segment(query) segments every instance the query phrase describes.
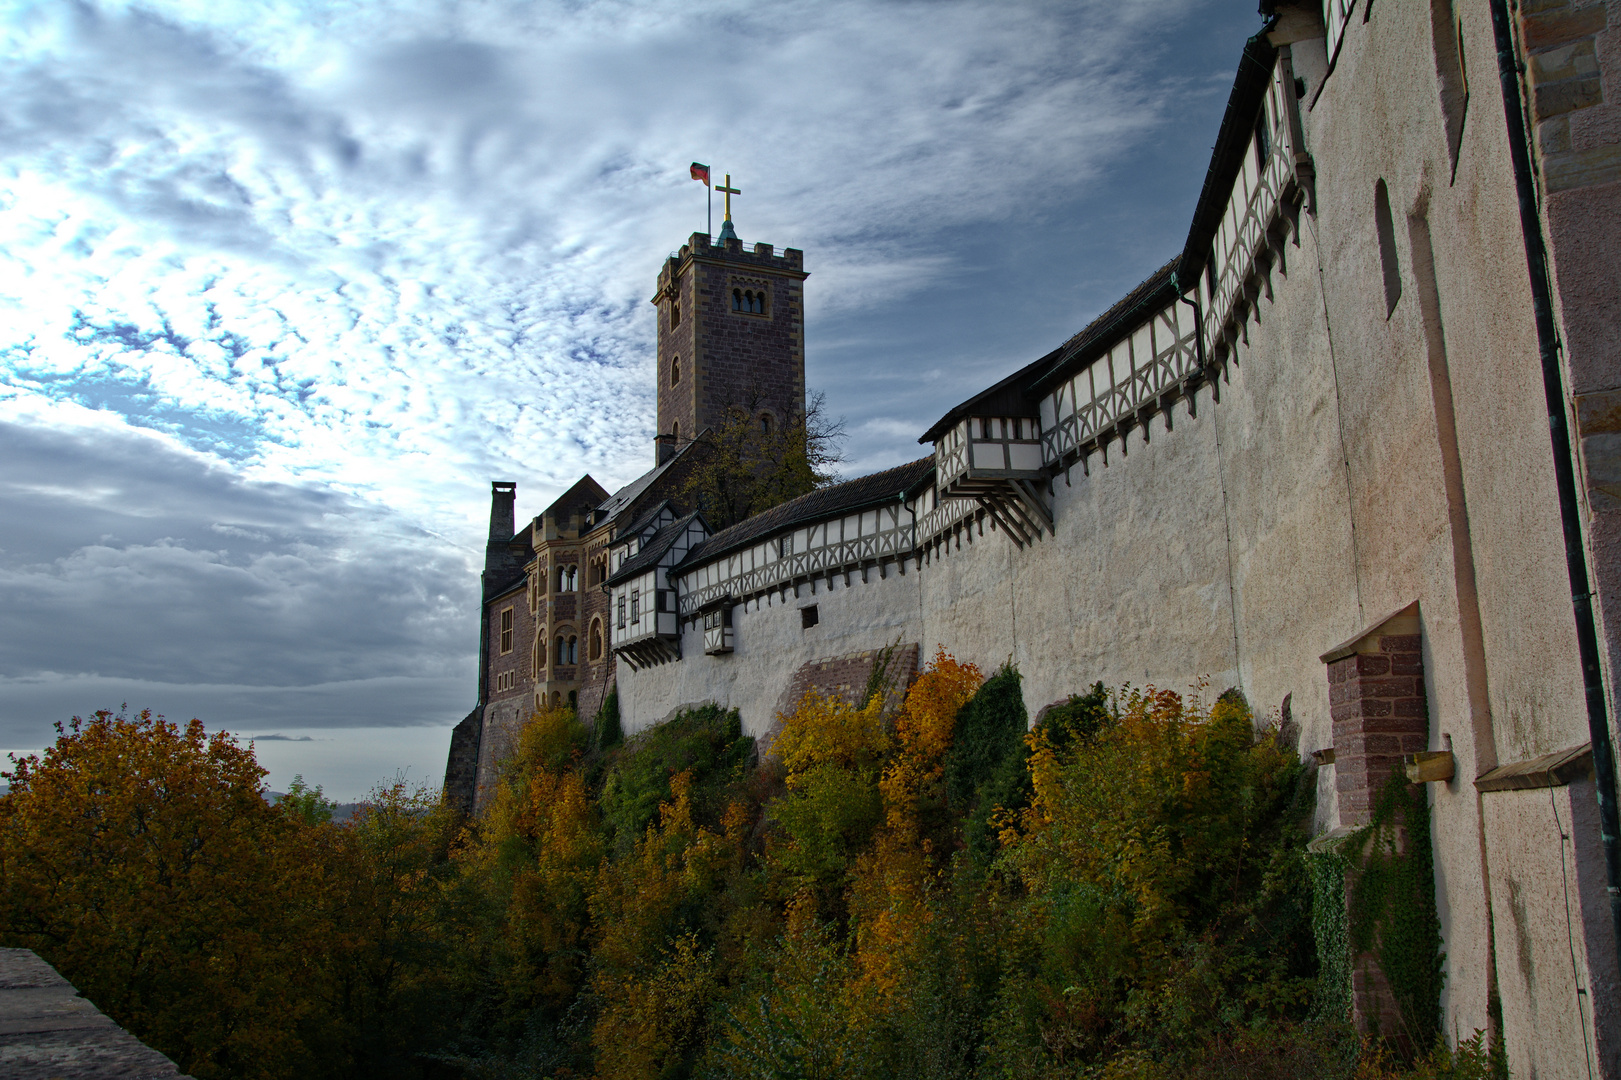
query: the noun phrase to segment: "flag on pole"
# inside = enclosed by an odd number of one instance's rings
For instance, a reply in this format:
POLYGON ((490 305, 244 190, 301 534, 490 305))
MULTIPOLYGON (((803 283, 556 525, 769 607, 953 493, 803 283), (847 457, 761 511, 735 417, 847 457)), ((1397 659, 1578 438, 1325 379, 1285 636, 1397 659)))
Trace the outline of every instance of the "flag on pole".
POLYGON ((692 179, 701 181, 705 183, 707 188, 710 184, 710 170, 708 165, 693 162, 690 167, 690 174, 692 179))

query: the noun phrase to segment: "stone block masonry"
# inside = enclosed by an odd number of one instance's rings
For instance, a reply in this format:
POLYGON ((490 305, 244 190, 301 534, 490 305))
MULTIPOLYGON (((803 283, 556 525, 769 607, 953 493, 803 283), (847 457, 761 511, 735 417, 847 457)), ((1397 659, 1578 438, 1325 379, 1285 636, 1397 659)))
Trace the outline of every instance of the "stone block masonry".
MULTIPOLYGON (((1402 773, 1405 756, 1427 750, 1429 724, 1417 603, 1395 614, 1359 638, 1321 657, 1327 665, 1334 746, 1335 779, 1342 831, 1368 824, 1380 795, 1392 775, 1402 773)), ((1389 981, 1372 954, 1360 954, 1351 958, 1352 1019, 1360 1032, 1401 1038, 1405 1026, 1389 981)), ((1405 831, 1398 831, 1397 846, 1405 847, 1405 831)), ((1354 874, 1347 874, 1348 891, 1355 886, 1354 874)))
MULTIPOLYGON (((815 692, 830 698, 838 698, 858 707, 865 704, 859 699, 873 680, 875 666, 887 660, 887 669, 881 678, 886 691, 885 711, 897 708, 918 674, 920 649, 918 643, 906 643, 883 649, 866 650, 815 660, 801 665, 795 672, 778 701, 776 712, 780 716, 793 710, 810 693, 815 692)), ((774 721, 764 741, 768 743, 781 725, 774 721)))
MULTIPOLYGON (((1334 739, 1336 786, 1343 825, 1365 825, 1389 775, 1402 769, 1404 756, 1428 749, 1428 715, 1424 685, 1421 637, 1417 632, 1387 633, 1380 627, 1347 648, 1355 649, 1344 655, 1326 654, 1334 739)), ((1387 620, 1385 628, 1407 630, 1417 621, 1416 607, 1387 620)))
POLYGON ((803 255, 792 247, 777 255, 772 245, 760 243, 747 250, 735 239, 717 248, 703 234, 695 234, 661 269, 654 301, 660 307, 659 338, 658 424, 660 433, 680 432, 678 446, 707 427, 718 426, 729 409, 746 407, 782 423, 803 410, 805 393, 804 366, 803 255), (733 292, 764 296, 763 310, 734 307, 733 292))

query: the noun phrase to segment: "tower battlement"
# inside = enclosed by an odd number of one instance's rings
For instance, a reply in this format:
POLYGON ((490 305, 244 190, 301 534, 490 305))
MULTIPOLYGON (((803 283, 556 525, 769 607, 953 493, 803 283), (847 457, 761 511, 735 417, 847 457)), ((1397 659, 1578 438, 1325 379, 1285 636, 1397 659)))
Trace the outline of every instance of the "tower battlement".
POLYGON ((670 255, 658 274, 658 291, 652 299, 655 304, 663 300, 665 291, 689 260, 711 258, 753 266, 776 272, 803 272, 803 251, 795 248, 784 248, 779 255, 773 244, 760 242, 745 246, 740 240, 733 238, 716 245, 707 234, 693 233, 686 244, 670 255))

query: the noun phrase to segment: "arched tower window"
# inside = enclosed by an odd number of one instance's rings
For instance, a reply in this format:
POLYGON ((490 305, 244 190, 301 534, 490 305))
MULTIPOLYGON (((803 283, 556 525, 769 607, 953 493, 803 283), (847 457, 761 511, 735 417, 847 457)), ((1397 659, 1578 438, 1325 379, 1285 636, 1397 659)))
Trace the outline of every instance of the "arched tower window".
POLYGON ((680 425, 678 420, 673 423, 672 430, 673 437, 676 443, 679 444, 680 436, 680 425))
POLYGON ((578 661, 578 640, 577 636, 570 636, 567 641, 567 652, 568 658, 567 663, 575 665, 578 661))
POLYGON ((769 435, 772 429, 772 419, 770 413, 762 413, 759 419, 760 429, 763 434, 769 435))
POLYGON ((567 663, 566 640, 563 636, 559 635, 556 639, 556 664, 562 665, 567 663))
POLYGON ((589 639, 589 659, 593 661, 601 660, 603 652, 603 632, 600 620, 595 620, 591 627, 589 639))
POLYGON ((670 385, 673 386, 680 384, 681 374, 681 364, 680 357, 677 356, 672 359, 670 370, 670 385))
POLYGON ((734 288, 732 292, 732 307, 734 311, 744 311, 742 290, 734 288))
POLYGON ((681 312, 679 299, 672 295, 670 302, 670 307, 669 322, 672 329, 680 325, 681 319, 681 312))

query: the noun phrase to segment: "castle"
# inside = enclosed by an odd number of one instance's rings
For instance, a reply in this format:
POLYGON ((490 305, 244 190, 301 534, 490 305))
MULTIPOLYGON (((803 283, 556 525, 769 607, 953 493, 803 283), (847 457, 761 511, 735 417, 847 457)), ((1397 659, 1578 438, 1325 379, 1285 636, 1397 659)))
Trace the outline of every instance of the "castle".
MULTIPOLYGON (((614 687, 628 732, 706 700, 737 708, 755 736, 808 688, 850 693, 880 660, 912 669, 939 646, 988 670, 1010 660, 1020 669, 1030 714, 1091 684, 1236 687, 1316 764, 1318 845, 1364 824, 1387 777, 1402 770, 1428 794, 1446 959, 1445 1018, 1453 1035, 1492 1031, 1517 1077, 1621 1076, 1621 861, 1613 754, 1621 633, 1621 24, 1594 0, 1267 0, 1268 26, 1246 44, 1183 250, 1071 339, 948 412, 920 433, 928 453, 907 465, 823 489, 716 532, 681 499, 696 434, 745 399, 768 426, 804 407, 803 254, 696 234, 658 272, 658 435, 654 469, 612 495, 586 476, 519 531, 512 483, 495 483, 483 588, 479 703, 454 732, 446 783, 450 797, 476 813, 523 721, 538 704, 570 702, 590 716, 614 687)), ((1377 966, 1359 959, 1352 976, 1355 1018, 1369 1028, 1392 1016, 1391 992, 1377 966)))

